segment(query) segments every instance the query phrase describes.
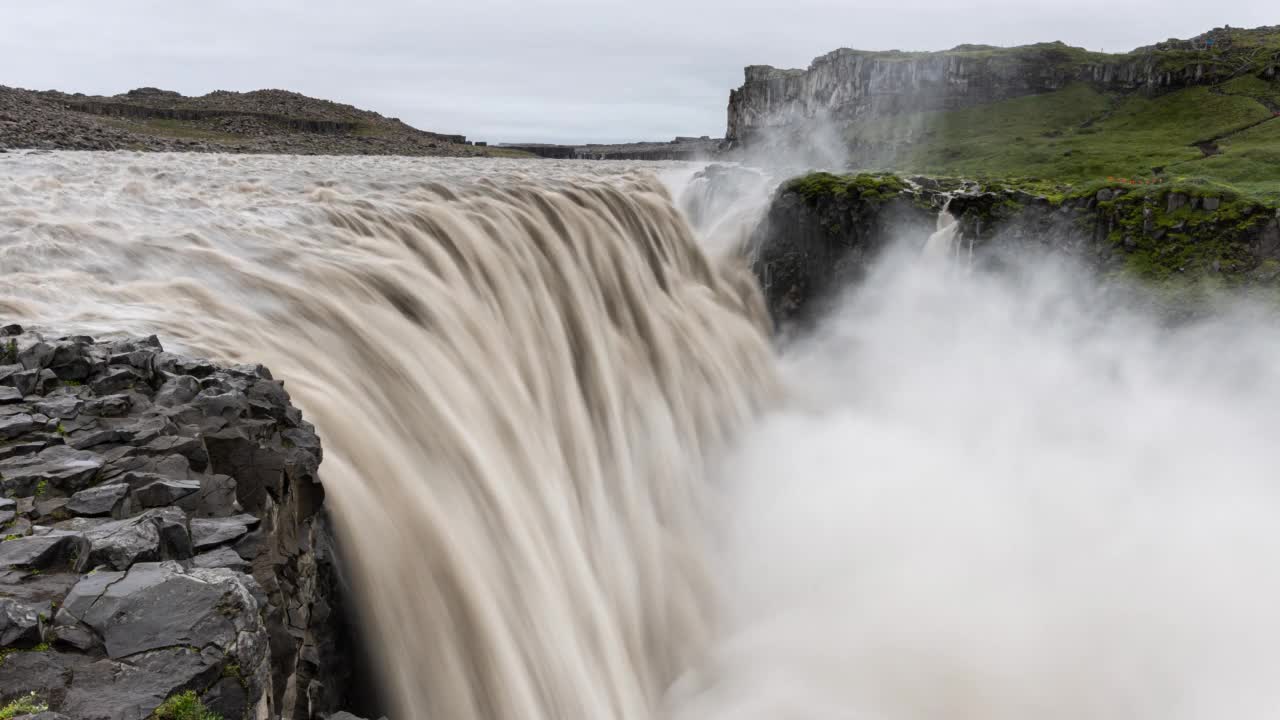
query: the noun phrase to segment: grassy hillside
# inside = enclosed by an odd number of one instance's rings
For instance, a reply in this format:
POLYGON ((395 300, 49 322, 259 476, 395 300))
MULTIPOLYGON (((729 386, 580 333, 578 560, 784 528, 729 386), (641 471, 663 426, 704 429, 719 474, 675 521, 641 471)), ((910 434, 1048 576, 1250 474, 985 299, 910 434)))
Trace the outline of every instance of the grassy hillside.
POLYGON ((1280 114, 1280 83, 1249 77, 1217 86, 1188 88, 1157 97, 1105 95, 1087 85, 1077 84, 1054 93, 1021 98, 958 111, 917 114, 890 119, 850 131, 850 141, 898 148, 892 158, 875 164, 910 172, 981 177, 1019 178, 1073 184, 1115 177, 1142 180, 1199 177, 1228 183, 1247 194, 1280 200, 1280 114))
POLYGON ((1242 33, 1229 54, 1171 49, 1159 51, 1163 63, 1189 62, 1193 56, 1201 64, 1221 63, 1215 70, 1238 69, 1234 76, 1216 84, 1189 87, 1162 94, 1105 92, 1083 81, 1053 92, 958 110, 902 115, 847 129, 847 139, 855 150, 855 163, 866 167, 941 175, 1023 179, 1029 184, 1074 185, 1117 178, 1145 181, 1197 178, 1229 185, 1242 193, 1262 199, 1280 200, 1280 75, 1267 74, 1280 50, 1280 32, 1270 34, 1242 33))

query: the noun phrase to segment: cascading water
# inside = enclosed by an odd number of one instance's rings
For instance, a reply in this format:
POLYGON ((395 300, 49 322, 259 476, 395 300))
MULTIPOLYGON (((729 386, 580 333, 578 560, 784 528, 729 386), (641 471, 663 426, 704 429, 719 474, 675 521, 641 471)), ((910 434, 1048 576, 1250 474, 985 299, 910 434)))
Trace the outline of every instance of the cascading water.
MULTIPOLYGON (((324 479, 369 619, 365 632, 392 694, 394 719, 939 720, 1271 720, 1280 704, 1280 623, 1278 446, 1271 437, 1280 397, 1280 340, 1273 317, 1236 313, 1173 330, 1119 308, 1104 288, 1043 261, 1006 275, 948 271, 950 262, 921 262, 918 243, 883 261, 811 335, 774 357, 758 288, 735 260, 708 260, 662 186, 630 165, 370 159, 65 154, 7 155, 0 163, 0 317, 69 330, 159 332, 168 345, 271 366, 323 435, 324 479)), ((928 253, 954 258, 956 225, 945 211, 928 253)))
POLYGON ((960 228, 959 219, 950 212, 951 196, 947 196, 943 206, 939 212, 935 231, 926 241, 922 253, 927 258, 943 260, 953 260, 958 257, 959 249, 959 232, 960 228))
POLYGON ((58 154, 7 160, 0 204, 0 316, 67 329, 155 331, 194 350, 271 365, 316 426, 326 447, 322 475, 369 622, 368 639, 393 696, 394 718, 653 718, 670 683, 699 656, 711 636, 714 595, 704 563, 707 524, 706 462, 775 394, 764 302, 742 264, 704 258, 661 184, 624 166, 490 163, 486 182, 468 182, 480 165, 444 161, 71 155, 58 154))

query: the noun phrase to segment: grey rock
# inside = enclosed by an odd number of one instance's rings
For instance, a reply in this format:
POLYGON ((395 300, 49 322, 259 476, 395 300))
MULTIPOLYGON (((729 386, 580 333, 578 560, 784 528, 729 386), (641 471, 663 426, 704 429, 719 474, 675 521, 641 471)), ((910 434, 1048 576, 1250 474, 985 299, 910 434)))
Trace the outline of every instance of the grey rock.
POLYGON ((176 480, 165 478, 150 483, 133 491, 133 499, 138 507, 148 508, 161 507, 173 505, 182 499, 200 491, 201 485, 199 481, 183 480, 176 480))
POLYGON ((42 523, 47 524, 51 520, 55 521, 67 519, 69 516, 65 508, 69 500, 64 497, 50 497, 52 498, 37 499, 34 505, 35 513, 42 523))
POLYGON ((140 382, 144 382, 145 378, 135 368, 118 366, 110 369, 103 375, 93 381, 90 386, 97 395, 102 396, 114 394, 131 387, 140 382))
POLYGON ((50 612, 48 604, 39 608, 8 598, 0 598, 0 647, 10 648, 19 647, 31 647, 41 642, 43 622, 50 612))
POLYGON ((215 647, 202 650, 186 647, 172 647, 141 654, 124 661, 107 658, 78 668, 57 710, 79 720, 145 720, 151 716, 152 711, 172 695, 192 687, 203 687, 215 681, 221 675, 223 655, 215 647))
POLYGON ((43 342, 36 342, 21 350, 18 354, 18 360, 26 370, 39 370, 47 367, 54 357, 55 351, 54 347, 43 342))
POLYGON ((0 446, 0 461, 33 455, 52 445, 62 444, 62 438, 31 439, 30 434, 26 439, 10 444, 0 446))
POLYGON ((190 528, 193 545, 197 551, 203 550, 237 540, 248 533, 250 529, 257 526, 259 521, 256 517, 249 515, 240 515, 234 517, 210 519, 193 519, 190 524, 190 528))
POLYGON ((36 487, 42 482, 65 493, 73 493, 86 487, 103 466, 103 461, 98 455, 64 446, 52 446, 31 457, 11 458, 0 462, 0 485, 7 494, 25 496, 34 494, 36 487))
POLYGON ((8 386, 0 386, 0 405, 19 403, 23 400, 23 396, 16 388, 8 386))
POLYGON ((36 570, 45 570, 57 565, 61 565, 81 567, 89 552, 89 545, 84 535, 74 533, 54 532, 49 534, 6 540, 0 543, 0 567, 9 567, 36 570))
POLYGON ((1207 211, 1215 211, 1219 209, 1221 205, 1221 198, 1217 197, 1204 197, 1202 203, 1202 207, 1207 211))
POLYGON ((226 568, 245 573, 249 572, 252 566, 235 551, 227 547, 220 547, 210 551, 196 556, 192 562, 194 567, 201 568, 226 568))
POLYGON ((88 652, 100 647, 101 643, 90 627, 80 622, 64 609, 59 609, 54 618, 53 626, 51 631, 56 643, 71 647, 81 652, 88 652))
MULTIPOLYGON (((47 699, 64 695, 76 672, 90 664, 92 659, 76 654, 46 651, 42 652, 20 652, 9 655, 0 666, 0 697, 13 698, 23 696, 36 689, 47 699)), ((80 720, 74 713, 70 716, 80 720)))
POLYGON ((184 375, 167 380, 156 393, 154 403, 159 406, 174 407, 188 403, 198 395, 200 391, 199 381, 195 377, 184 375))
POLYGON ((20 436, 36 427, 35 423, 32 416, 28 414, 18 414, 5 417, 0 417, 0 440, 9 440, 20 436))
POLYGON ((73 419, 81 412, 85 403, 77 397, 70 395, 48 396, 34 405, 36 411, 51 417, 66 420, 73 419))
POLYGON ((95 517, 114 515, 120 509, 129 492, 129 486, 124 482, 85 489, 74 494, 66 506, 68 511, 80 516, 95 517))
POLYGON ((138 516, 117 521, 108 522, 86 531, 85 536, 91 546, 88 557, 88 566, 93 567, 104 565, 117 570, 124 570, 139 562, 188 559, 194 555, 184 513, 176 508, 166 508, 161 510, 150 510, 138 516))
POLYGON ((258 609, 243 575, 224 569, 194 569, 186 572, 177 562, 138 563, 125 573, 104 573, 110 576, 106 582, 89 577, 73 588, 62 607, 70 616, 90 627, 104 640, 108 656, 116 659, 173 646, 234 648, 240 632, 255 627, 258 609))
POLYGON ((4 525, 13 520, 16 515, 16 501, 9 498, 0 497, 0 525, 4 525))
POLYGON ((84 407, 84 413, 101 417, 120 417, 128 413, 132 406, 132 401, 129 395, 107 395, 109 396, 95 398, 87 402, 84 407))

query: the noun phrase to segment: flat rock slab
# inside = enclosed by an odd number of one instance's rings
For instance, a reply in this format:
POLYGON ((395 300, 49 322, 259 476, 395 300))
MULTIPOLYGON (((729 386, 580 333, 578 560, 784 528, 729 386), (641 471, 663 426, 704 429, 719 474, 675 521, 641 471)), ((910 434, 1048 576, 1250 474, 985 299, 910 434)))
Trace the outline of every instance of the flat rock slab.
POLYGON ((61 609, 102 636, 109 658, 118 659, 148 651, 177 646, 204 648, 212 646, 229 649, 237 642, 238 624, 253 624, 258 609, 236 572, 222 569, 198 569, 186 571, 175 562, 137 563, 124 573, 102 572, 84 578, 67 596, 61 609), (254 613, 254 618, 237 618, 238 613, 254 613))
POLYGON ((57 565, 71 566, 79 564, 88 556, 89 546, 84 535, 73 533, 54 532, 49 534, 11 539, 0 542, 0 567, 9 567, 33 570, 45 570, 57 565))
POLYGON ((91 545, 88 557, 88 567, 105 565, 117 570, 123 570, 138 562, 149 562, 171 559, 188 559, 194 554, 184 512, 176 508, 166 508, 161 510, 150 510, 140 515, 122 520, 104 523, 85 531, 85 537, 91 545))
POLYGON ((187 480, 162 479, 148 484, 133 491, 133 500, 139 507, 150 508, 173 505, 182 499, 200 491, 201 485, 199 481, 187 480))
POLYGON ((197 556, 192 560, 194 567, 201 568, 226 568, 247 573, 251 568, 251 563, 243 559, 239 554, 229 547, 220 547, 197 556))
POLYGON ((129 486, 124 482, 85 489, 74 494, 65 506, 67 511, 77 515, 88 517, 99 517, 112 515, 121 508, 123 502, 129 493, 129 486))
POLYGON ((87 487, 104 465, 102 457, 90 452, 78 450, 62 445, 45 448, 33 457, 12 458, 0 462, 0 485, 9 496, 32 496, 42 483, 66 494, 71 494, 87 487))
POLYGON ((256 517, 249 515, 239 515, 233 517, 223 518, 193 519, 190 524, 190 530, 194 548, 198 551, 204 550, 236 540, 248 533, 250 529, 257 526, 259 522, 256 517))

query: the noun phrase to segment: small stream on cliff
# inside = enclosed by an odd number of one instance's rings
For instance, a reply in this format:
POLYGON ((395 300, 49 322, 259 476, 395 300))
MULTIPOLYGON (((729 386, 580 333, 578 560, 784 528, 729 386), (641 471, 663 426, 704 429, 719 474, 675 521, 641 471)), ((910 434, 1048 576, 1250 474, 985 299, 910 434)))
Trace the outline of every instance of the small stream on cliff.
POLYGON ((809 334, 775 349, 758 285, 736 253, 768 194, 766 179, 720 195, 687 165, 419 159, 61 153, 0 155, 0 320, 67 331, 157 333, 167 345, 223 360, 266 363, 320 432, 326 456, 321 471, 393 719, 571 719, 1162 720, 1275 717, 1280 666, 1279 446, 1272 437, 1280 406, 1280 332, 1246 308, 1173 330, 1117 305, 1088 278, 1055 262, 1034 261, 1001 276, 919 261, 926 239, 889 256, 809 334))

